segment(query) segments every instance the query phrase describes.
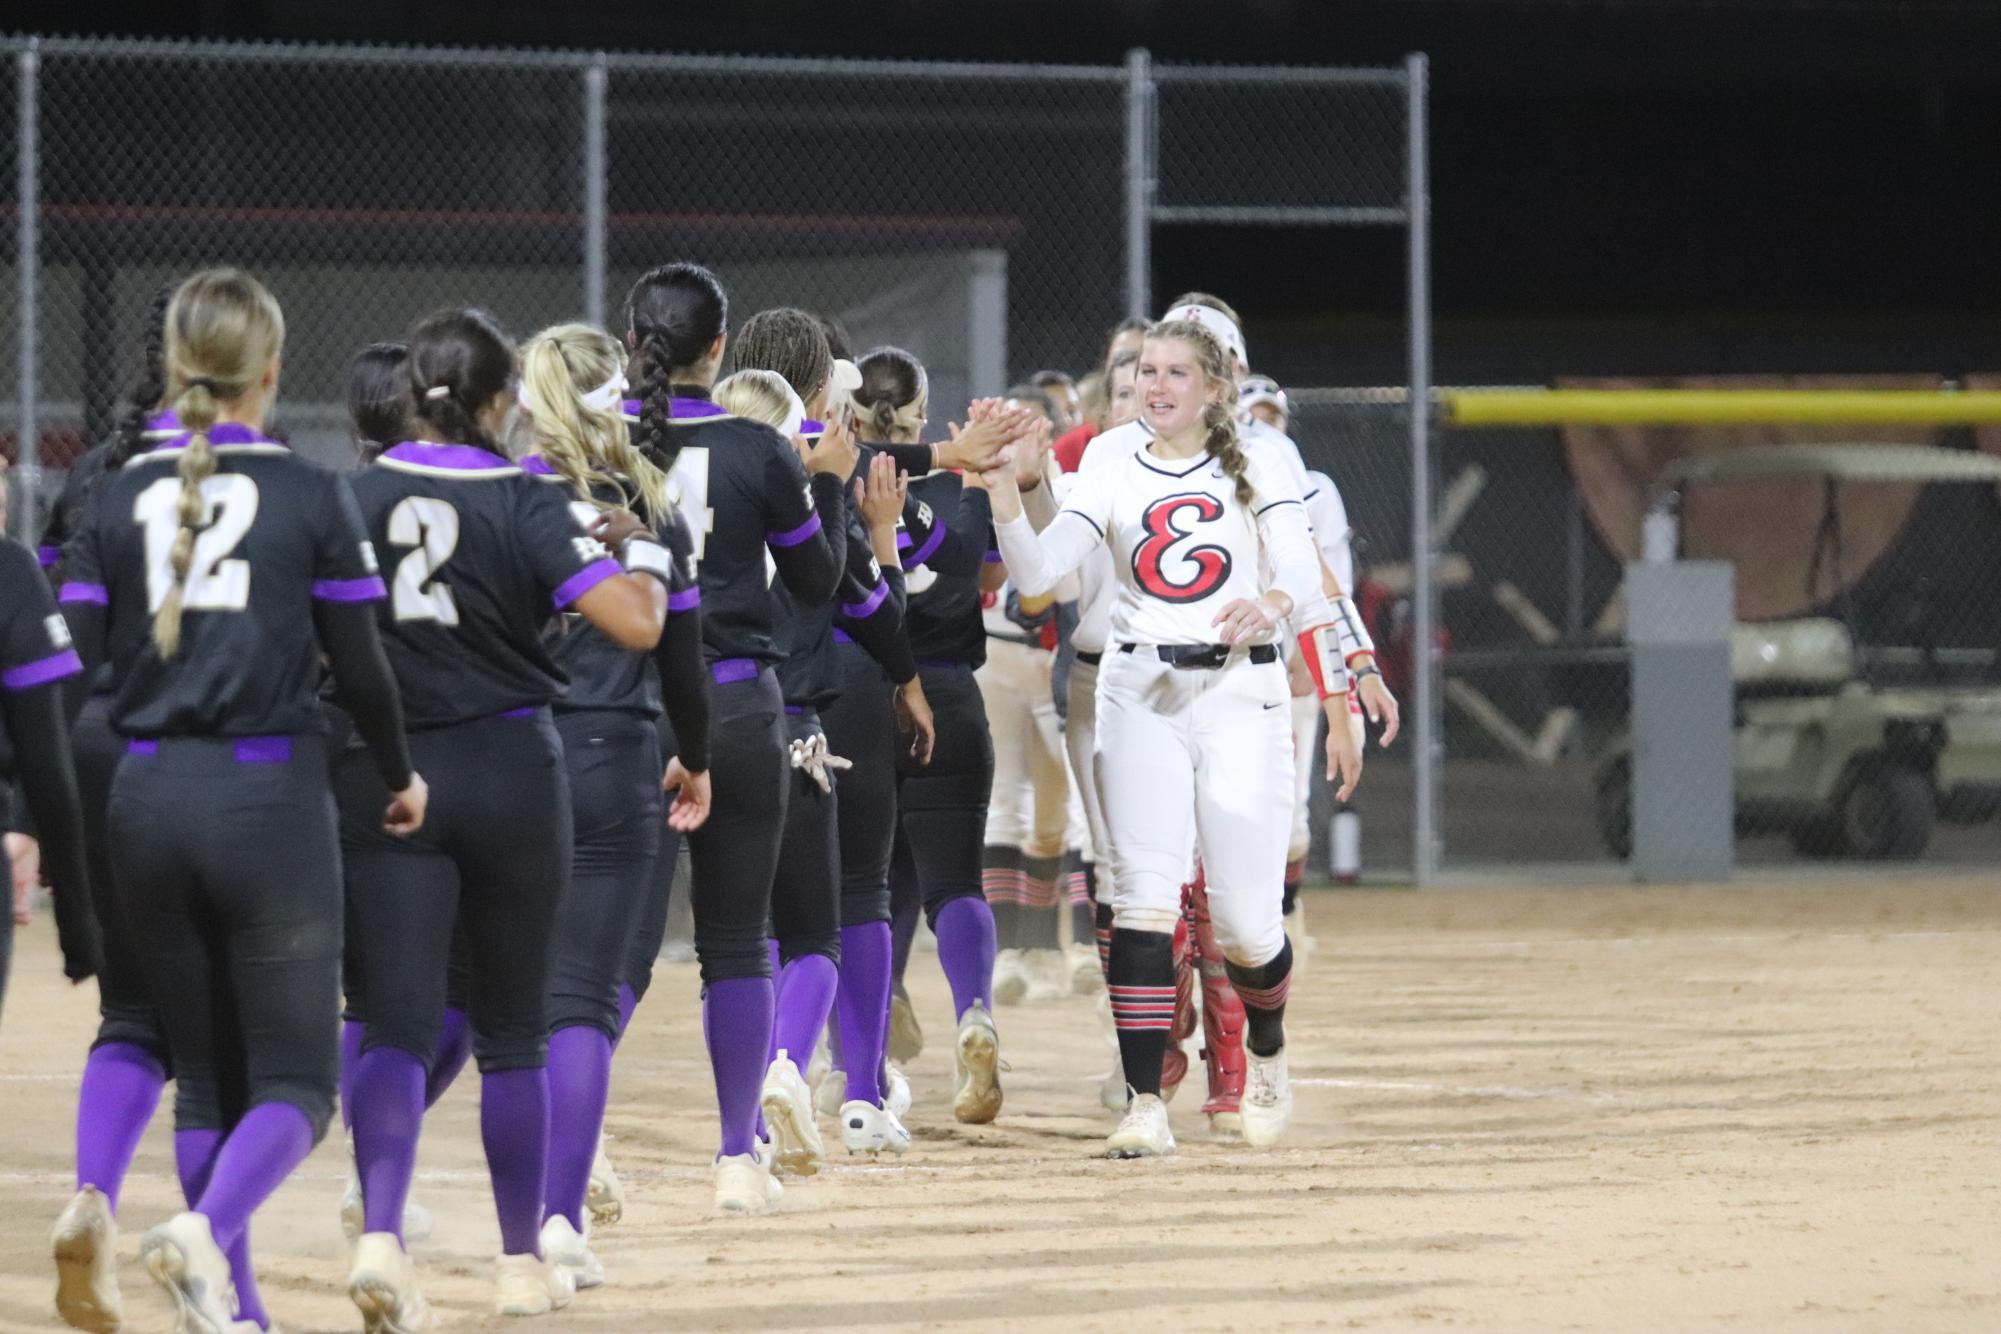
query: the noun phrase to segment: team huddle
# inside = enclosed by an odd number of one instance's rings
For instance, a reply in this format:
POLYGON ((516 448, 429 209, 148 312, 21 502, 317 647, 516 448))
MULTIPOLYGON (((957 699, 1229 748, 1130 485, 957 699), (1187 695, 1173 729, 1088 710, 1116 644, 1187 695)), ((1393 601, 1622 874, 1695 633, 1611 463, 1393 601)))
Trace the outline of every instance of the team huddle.
POLYGON ((1304 797, 1323 717, 1326 773, 1344 801, 1360 779, 1366 713, 1388 745, 1399 721, 1350 590, 1347 520, 1332 480, 1303 469, 1276 384, 1251 375, 1235 313, 1202 293, 1116 331, 1075 430, 1067 376, 970 403, 939 439, 922 361, 895 346, 851 356, 837 325, 786 307, 732 325, 724 286, 700 264, 670 263, 637 280, 617 332, 564 323, 517 344, 483 311, 446 309, 356 356, 349 381, 358 466, 341 473, 304 461, 271 435, 286 324, 275 298, 241 270, 205 270, 162 292, 149 321, 145 375, 115 436, 78 460, 34 556, 11 542, 0 614, 0 761, 27 798, 15 820, 40 840, 69 977, 98 979, 101 1021, 78 1095, 76 1192, 54 1227, 57 1310, 77 1329, 119 1328, 116 1207, 135 1150, 170 1079, 183 1212, 143 1234, 141 1259, 175 1304, 178 1331, 270 1330, 250 1252, 250 1217, 340 1118, 355 1169, 340 1216, 355 1250, 347 1290, 372 1333, 434 1327, 409 1248, 432 1224, 411 1189, 424 1113, 476 1059, 481 1129, 501 1236, 495 1310, 532 1317, 606 1281, 589 1234, 619 1220, 623 1197, 601 1133, 615 1054, 649 988, 683 841, 717 1110, 716 1209, 756 1215, 825 1159, 824 1114, 849 1154, 904 1154, 912 1097, 901 1069, 923 1040, 902 980, 922 913, 953 999, 954 1118, 991 1123, 1004 1105, 996 1006, 1043 988, 1105 989, 1116 1037, 1108 1158, 1174 1153, 1168 1110, 1200 1008, 1210 1127, 1258 1147, 1281 1138, 1292 1110, 1284 1018, 1295 960, 1286 917, 1305 847, 1304 797))

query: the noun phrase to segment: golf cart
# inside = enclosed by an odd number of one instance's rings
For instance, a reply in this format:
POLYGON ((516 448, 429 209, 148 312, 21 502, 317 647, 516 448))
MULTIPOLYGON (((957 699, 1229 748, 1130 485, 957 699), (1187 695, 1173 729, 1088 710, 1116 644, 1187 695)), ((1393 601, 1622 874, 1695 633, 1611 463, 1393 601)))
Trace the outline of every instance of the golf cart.
MULTIPOLYGON (((1735 814, 1739 834, 1784 833, 1802 854, 1877 859, 1918 857, 1926 847, 1937 819, 1972 824, 2001 812, 2001 698, 1993 650, 1862 646, 1852 588, 1843 576, 1840 489, 1844 484, 1955 483, 2001 486, 2001 458, 1926 446, 1773 445, 1685 458, 1667 467, 1652 496, 1649 523, 1672 523, 1680 493, 1691 485, 1774 479, 1820 479, 1825 500, 1808 571, 1807 603, 1813 605, 1823 568, 1832 571, 1837 615, 1736 625, 1730 655, 1735 691, 1735 814)), ((1597 824, 1608 850, 1623 859, 1631 854, 1631 768, 1629 739, 1602 762, 1596 780, 1597 824)))

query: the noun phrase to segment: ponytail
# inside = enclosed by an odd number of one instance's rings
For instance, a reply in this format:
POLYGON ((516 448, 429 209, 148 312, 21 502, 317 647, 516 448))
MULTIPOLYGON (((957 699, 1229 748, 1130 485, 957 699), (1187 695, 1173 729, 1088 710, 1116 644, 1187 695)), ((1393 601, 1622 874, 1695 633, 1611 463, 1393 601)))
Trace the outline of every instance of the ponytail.
POLYGON ((176 469, 181 485, 178 513, 179 526, 170 549, 169 562, 174 579, 154 617, 151 635, 163 659, 177 654, 181 638, 186 581, 191 568, 197 530, 205 524, 207 505, 201 484, 216 471, 216 457, 208 434, 218 417, 214 381, 199 378, 191 380, 174 402, 174 411, 189 434, 176 469))
POLYGON ((1207 431, 1204 442, 1205 453, 1219 464, 1224 474, 1234 482, 1236 498, 1247 509, 1255 509, 1256 492, 1248 477, 1248 459, 1244 451, 1232 411, 1223 405, 1212 403, 1204 408, 1203 420, 1207 431))
POLYGON ((128 405, 120 420, 106 462, 105 475, 115 471, 142 449, 148 422, 161 404, 167 389, 164 351, 166 314, 176 289, 175 283, 162 286, 149 308, 144 342, 141 378, 133 387, 128 405))
POLYGON ((532 338, 523 353, 523 397, 531 412, 536 446, 558 475, 566 479, 584 501, 606 508, 595 492, 595 482, 617 482, 620 473, 635 487, 649 517, 656 520, 672 510, 666 474, 630 443, 616 392, 626 367, 620 347, 609 335, 589 325, 573 324, 550 328, 532 338), (611 402, 598 404, 585 397, 607 389, 611 402))

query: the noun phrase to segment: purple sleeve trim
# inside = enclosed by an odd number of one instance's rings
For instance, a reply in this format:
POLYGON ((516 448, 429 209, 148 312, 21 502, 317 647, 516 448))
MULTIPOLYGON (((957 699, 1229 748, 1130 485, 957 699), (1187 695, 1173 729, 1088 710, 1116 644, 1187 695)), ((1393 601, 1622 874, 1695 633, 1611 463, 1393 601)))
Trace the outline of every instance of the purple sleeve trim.
POLYGON ((906 567, 921 566, 933 556, 946 538, 947 528, 943 518, 936 519, 923 542, 903 563, 906 567))
POLYGON ((10 691, 23 690, 81 673, 83 666, 80 658, 74 650, 66 650, 60 653, 6 670, 0 677, 0 685, 10 691))
POLYGON ((623 572, 615 560, 605 558, 594 562, 567 580, 555 590, 553 597, 554 607, 559 610, 565 609, 596 585, 623 572))
POLYGON ((1000 564, 1004 562, 1004 558, 1000 552, 996 550, 988 550, 983 557, 984 563, 989 564, 1000 564))
POLYGON ((897 547, 900 552, 909 549, 913 544, 913 540, 906 529, 899 528, 896 535, 897 547))
POLYGON ((768 545, 774 548, 790 548, 806 541, 821 530, 821 520, 819 515, 816 511, 803 523, 792 530, 776 533, 768 533, 766 539, 768 545))
POLYGON ((382 599, 387 596, 385 583, 378 575, 346 580, 317 580, 312 587, 312 596, 321 601, 349 603, 382 599))
POLYGON ((61 554, 61 547, 47 544, 38 547, 38 556, 39 564, 44 568, 51 568, 59 562, 61 554))
POLYGON ((58 596, 58 603, 92 603, 108 606, 108 590, 104 585, 86 583, 72 582, 63 584, 58 596))
POLYGON ((700 587, 692 587, 669 594, 667 605, 670 613, 686 612, 699 606, 701 602, 700 587))
POLYGON ((885 581, 878 584, 862 602, 850 604, 844 604, 841 608, 842 613, 852 619, 864 619, 873 614, 886 600, 889 590, 889 584, 885 581))

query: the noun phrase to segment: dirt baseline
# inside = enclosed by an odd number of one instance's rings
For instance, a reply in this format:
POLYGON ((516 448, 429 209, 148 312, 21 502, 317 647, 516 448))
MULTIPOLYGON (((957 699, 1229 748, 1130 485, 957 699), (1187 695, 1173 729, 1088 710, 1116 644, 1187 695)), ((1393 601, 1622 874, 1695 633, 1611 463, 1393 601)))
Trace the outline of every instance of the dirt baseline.
MULTIPOLYGON (((992 1128, 951 1122, 948 1007, 934 958, 919 953, 910 972, 930 1045, 914 1066, 913 1151, 893 1166, 838 1159, 766 1218, 723 1222, 706 1216, 714 1115, 690 966, 664 968, 619 1057, 608 1128, 629 1195, 625 1221, 595 1238, 612 1282, 532 1327, 488 1314, 497 1233, 478 1145, 476 1079, 469 1071, 428 1122, 416 1192, 439 1215, 436 1237, 415 1248, 426 1291, 451 1329, 569 1330, 1022 1329, 1970 1329, 2001 1322, 2001 875, 1748 888, 1311 894, 1316 950, 1291 996, 1298 1114, 1289 1144, 1261 1154, 1207 1140, 1193 1084, 1173 1110, 1183 1152, 1173 1160, 1113 1164, 1090 1157, 1112 1120, 1095 1101, 1109 1049, 1093 1002, 1079 998, 1000 1011, 1008 1104, 992 1128)), ((21 935, 0 1035, 0 1330, 56 1329, 46 1232, 70 1190, 73 1096, 94 1019, 95 991, 62 982, 45 920, 21 935)), ((254 1235, 268 1307, 288 1331, 356 1329, 336 1211, 346 1166, 336 1133, 259 1215, 254 1235)), ((134 1260, 138 1232, 178 1208, 164 1111, 143 1144, 121 1209, 128 1330, 166 1330, 169 1309, 134 1260)))

